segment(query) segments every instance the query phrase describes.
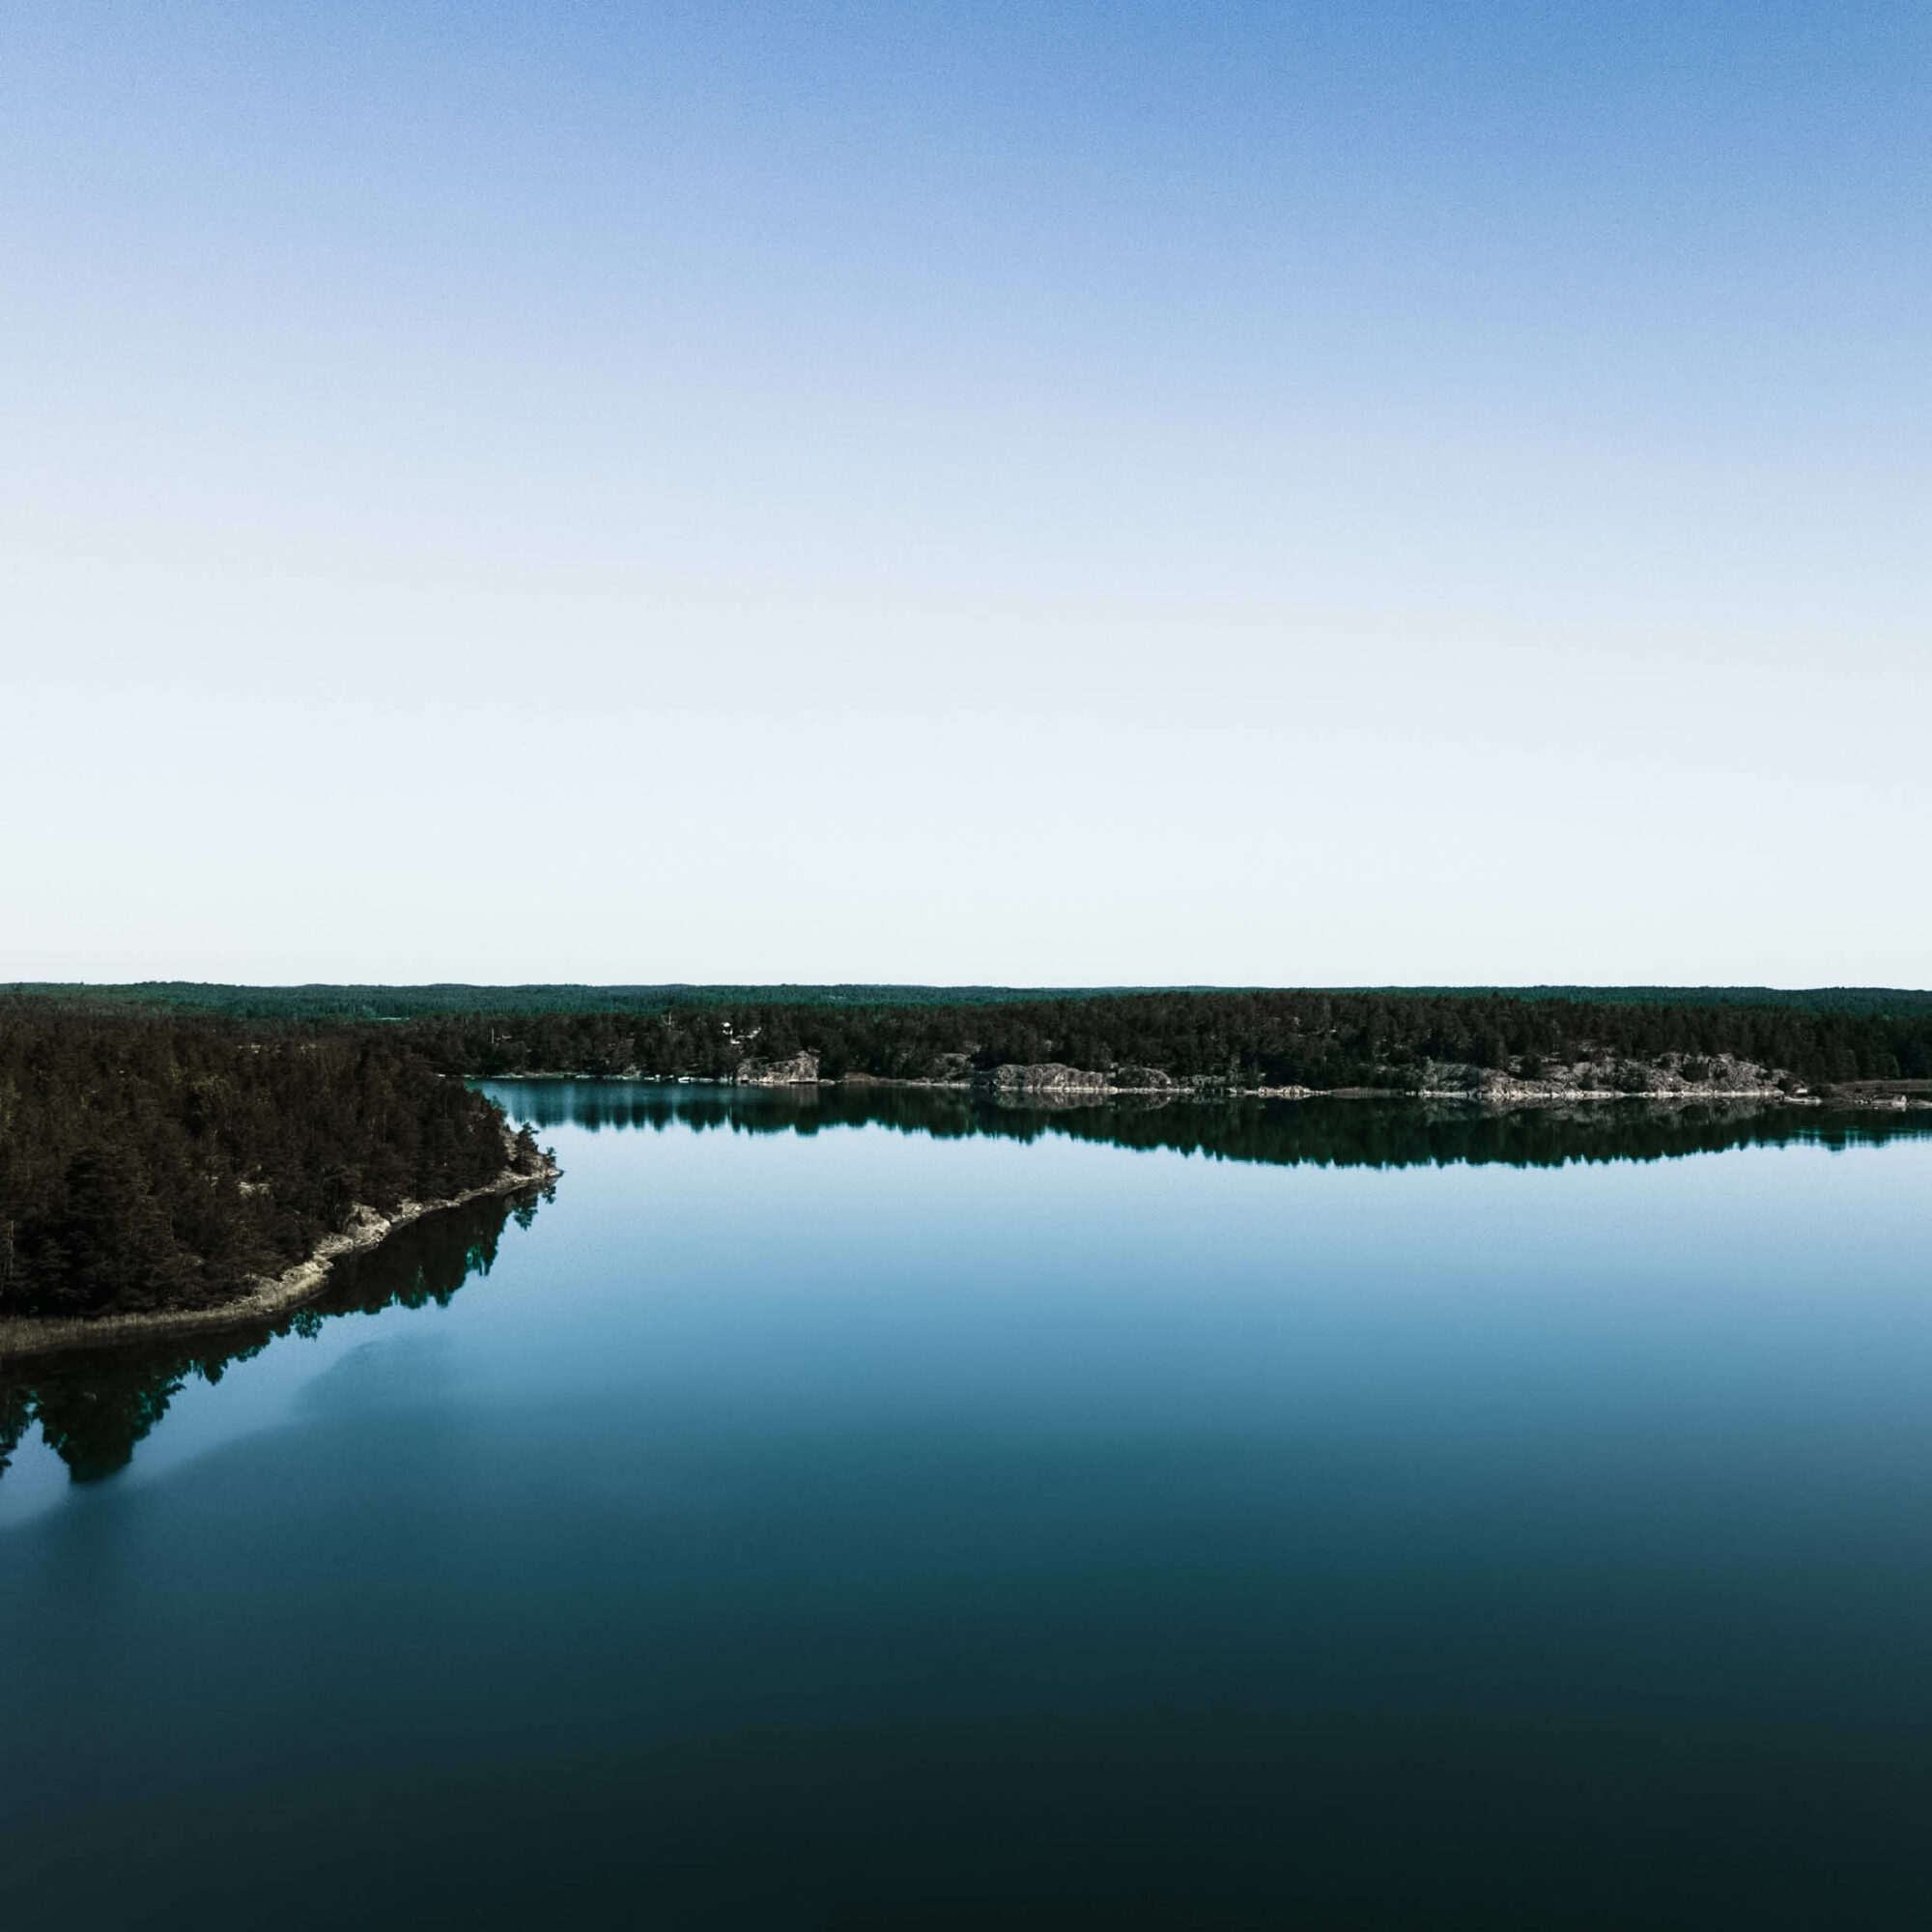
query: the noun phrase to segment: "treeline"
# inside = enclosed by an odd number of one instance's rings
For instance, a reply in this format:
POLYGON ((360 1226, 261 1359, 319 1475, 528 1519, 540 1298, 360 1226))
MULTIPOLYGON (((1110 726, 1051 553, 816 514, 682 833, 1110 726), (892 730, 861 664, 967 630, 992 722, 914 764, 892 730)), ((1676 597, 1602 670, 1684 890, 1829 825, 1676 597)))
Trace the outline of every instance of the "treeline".
POLYGON ((810 1007, 768 1001, 628 1012, 454 1015, 420 1019, 400 1031, 440 1067, 482 1076, 535 1071, 732 1078, 745 1061, 781 1063, 805 1050, 817 1056, 820 1075, 932 1080, 986 1073, 1003 1065, 1056 1063, 1097 1072, 1147 1066, 1178 1079, 1224 1080, 1234 1086, 1412 1089, 1430 1064, 1494 1069, 1533 1080, 1561 1065, 1657 1064, 1669 1058, 1694 1080, 1722 1056, 1781 1071, 1805 1084, 1932 1078, 1932 1011, 1908 1015, 1729 1005, 1617 1004, 1536 998, 1404 993, 1199 992, 1095 996, 944 1007, 810 1007))
POLYGON ((500 1112, 439 1069, 394 1028, 333 1033, 242 1026, 206 1016, 21 1001, 0 1009, 0 1317, 205 1306, 232 1297, 252 1275, 278 1272, 304 1257, 360 1204, 387 1210, 406 1198, 437 1199, 490 1181, 506 1164, 500 1112))
MULTIPOLYGON (((391 1021, 452 1014, 651 1013, 672 1008, 828 1007, 867 1009, 885 1007, 958 1008, 1105 998, 1134 992, 1162 997, 1265 993, 1267 988, 1032 988, 851 983, 761 985, 681 983, 618 985, 551 983, 495 986, 451 982, 407 985, 313 983, 292 986, 251 986, 214 982, 152 981, 116 984, 13 982, 0 984, 0 1011, 9 998, 83 1000, 91 1004, 189 1009, 242 1018, 319 1022, 391 1021)), ((1476 999, 1493 996, 1516 1000, 1620 1006, 1686 1005, 1787 1008, 1808 1011, 1904 1016, 1932 1015, 1932 991, 1877 987, 1830 987, 1792 990, 1762 987, 1575 986, 1539 985, 1526 987, 1390 986, 1316 989, 1406 999, 1476 999)))
POLYGON ((1495 995, 1514 998, 1605 1005, 1668 1005, 1784 1008, 1819 1012, 1909 1016, 1932 1014, 1932 990, 1878 987, 1833 987, 1783 989, 1756 986, 1583 986, 1541 985, 1522 987, 1392 987, 1350 989, 1397 994, 1401 996, 1465 997, 1495 995))
POLYGON ((485 986, 455 982, 399 986, 319 983, 259 987, 213 982, 150 981, 122 984, 11 982, 0 984, 0 1004, 11 998, 71 1000, 109 1006, 191 1009, 240 1018, 321 1022, 391 1021, 444 1013, 554 1013, 630 1012, 674 1007, 717 1007, 762 1001, 804 1006, 937 1006, 980 1005, 1050 997, 1085 997, 1092 989, 1020 989, 996 987, 846 984, 759 986, 682 983, 598 986, 567 983, 485 986))

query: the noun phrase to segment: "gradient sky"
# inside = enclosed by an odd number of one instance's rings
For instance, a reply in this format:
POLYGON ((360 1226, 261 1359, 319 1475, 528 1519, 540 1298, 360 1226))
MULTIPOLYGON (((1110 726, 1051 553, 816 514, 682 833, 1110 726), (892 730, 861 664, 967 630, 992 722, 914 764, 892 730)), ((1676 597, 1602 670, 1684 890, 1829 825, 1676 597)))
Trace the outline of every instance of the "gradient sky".
POLYGON ((8 818, 0 978, 1179 982, 1932 981, 1932 9, 1916 5, 101 5, 16 0, 0 13, 0 681, 8 818))

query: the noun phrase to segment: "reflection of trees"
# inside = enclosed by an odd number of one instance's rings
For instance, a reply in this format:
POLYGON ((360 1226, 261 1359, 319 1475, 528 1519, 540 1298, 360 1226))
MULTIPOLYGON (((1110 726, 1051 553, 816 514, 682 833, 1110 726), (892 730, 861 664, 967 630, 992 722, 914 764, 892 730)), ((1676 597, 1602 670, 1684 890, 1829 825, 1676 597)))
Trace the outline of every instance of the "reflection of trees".
POLYGON ((111 1474, 128 1462, 135 1446, 160 1419, 191 1372, 214 1381, 230 1360, 259 1352, 260 1343, 223 1357, 164 1362, 131 1359, 133 1352, 103 1351, 86 1363, 71 1365, 80 1373, 58 1373, 28 1388, 27 1397, 45 1439, 69 1468, 73 1481, 87 1482, 111 1474))
POLYGON ((0 1380, 0 1477, 4 1475, 14 1451, 18 1445, 33 1417, 26 1391, 0 1380))
MULTIPOLYGON (((1571 1161, 1657 1160, 1750 1145, 1824 1144, 1834 1147, 1932 1135, 1924 1115, 1829 1115, 1787 1107, 1615 1102, 1506 1110, 1408 1100, 1163 1100, 1129 1096, 1094 1104, 1008 1105, 966 1090, 828 1086, 794 1090, 706 1088, 634 1082, 525 1082, 501 1091, 513 1114, 536 1124, 792 1134, 869 1124, 943 1138, 987 1135, 1029 1141, 1049 1133, 1134 1149, 1166 1149, 1221 1159, 1340 1166, 1493 1164, 1556 1167, 1571 1161)), ((448 1301, 470 1276, 489 1273, 507 1219, 527 1227, 538 1206, 533 1192, 516 1202, 490 1196, 411 1225, 367 1253, 338 1263, 322 1295, 273 1323, 251 1323, 165 1342, 78 1350, 0 1370, 0 1474, 34 1420, 78 1482, 98 1479, 124 1466, 191 1376, 210 1382, 286 1333, 313 1335, 329 1318, 448 1301)))
POLYGON ((810 1133, 828 1127, 873 1124, 944 1138, 988 1134, 1029 1141, 1048 1132, 1136 1149, 1166 1149, 1219 1158, 1287 1164, 1384 1167, 1464 1163, 1559 1166, 1572 1161, 1654 1160, 1751 1145, 1825 1144, 1835 1147, 1932 1135, 1932 1121, 1921 1115, 1823 1114, 1816 1110, 1715 1101, 1662 1104, 1636 1100, 1499 1109, 1407 1099, 1217 1100, 1123 1096, 1105 1101, 1010 1104, 966 1090, 827 1086, 811 1089, 706 1088, 638 1082, 531 1081, 497 1090, 513 1114, 545 1128, 665 1128, 674 1123, 700 1130, 810 1133))
POLYGON ((1498 1110, 1470 1105, 1368 1101, 1274 1102, 1248 1100, 1215 1105, 1191 1102, 1174 1111, 1127 1110, 1109 1121, 1083 1114, 1040 1121, 1043 1129, 1137 1148, 1166 1148, 1226 1159, 1343 1166, 1480 1165, 1560 1166, 1573 1162, 1666 1159, 1746 1146, 1823 1142, 1835 1146, 1932 1132, 1932 1123, 1918 1125, 1808 1118, 1789 1108, 1697 1103, 1676 1106, 1616 1102, 1498 1110))
POLYGON ((0 1380, 0 1475, 30 1424, 36 1421, 77 1483, 97 1480, 124 1467, 191 1376, 215 1384, 232 1363, 253 1357, 284 1334, 313 1336, 332 1317, 377 1313, 393 1306, 445 1305, 469 1276, 490 1273, 506 1221, 528 1227, 539 1201, 534 1191, 515 1200, 492 1195, 433 1215, 398 1231, 374 1249, 337 1263, 321 1296, 272 1322, 257 1321, 175 1339, 98 1348, 22 1361, 0 1380))

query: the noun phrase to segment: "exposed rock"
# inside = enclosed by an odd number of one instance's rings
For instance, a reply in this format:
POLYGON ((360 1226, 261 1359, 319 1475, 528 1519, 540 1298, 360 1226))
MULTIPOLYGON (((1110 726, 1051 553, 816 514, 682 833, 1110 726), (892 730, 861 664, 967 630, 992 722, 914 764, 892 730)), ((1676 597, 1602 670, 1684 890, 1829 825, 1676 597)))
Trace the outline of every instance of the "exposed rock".
POLYGON ((995 1095, 1103 1096, 1113 1088, 1110 1074, 1053 1063, 1032 1065, 1004 1065, 981 1076, 977 1083, 990 1089, 995 1095))
POLYGON ((1416 1092, 1427 1097, 1464 1097, 1492 1104, 1639 1097, 1673 1099, 1786 1099, 1804 1096, 1805 1089, 1773 1069, 1723 1055, 1703 1060, 1672 1055, 1656 1062, 1627 1061, 1612 1056, 1562 1065, 1541 1065, 1535 1074, 1452 1063, 1425 1062, 1416 1092))
POLYGON ((1157 1068, 1136 1065, 1120 1065, 1108 1070, 1083 1069, 1056 1063, 1022 1065, 1009 1064, 975 1076, 974 1084, 1000 1094, 1185 1094, 1214 1083, 1210 1077, 1180 1080, 1157 1068))
POLYGON ((1115 1091, 1123 1093, 1168 1094, 1185 1094, 1194 1091, 1198 1083, 1191 1080, 1179 1080, 1161 1069, 1148 1066, 1123 1065, 1115 1068, 1110 1077, 1115 1091))
POLYGON ((739 1063, 735 1076, 738 1085, 768 1087, 816 1084, 819 1079, 819 1062, 816 1053, 803 1051, 788 1059, 776 1061, 748 1059, 739 1063))

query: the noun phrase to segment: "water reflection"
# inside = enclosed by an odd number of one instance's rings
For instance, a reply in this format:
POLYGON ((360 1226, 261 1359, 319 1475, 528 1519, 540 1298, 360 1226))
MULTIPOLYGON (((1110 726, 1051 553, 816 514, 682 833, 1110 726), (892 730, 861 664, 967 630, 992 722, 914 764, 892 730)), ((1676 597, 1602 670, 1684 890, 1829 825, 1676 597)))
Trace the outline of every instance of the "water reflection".
POLYGON ((1162 1149, 1224 1159, 1288 1165, 1395 1167, 1460 1164, 1554 1167, 1573 1162, 1664 1159, 1755 1145, 1877 1145, 1892 1139, 1932 1137, 1932 1110, 1838 1112, 1757 1103, 1612 1101, 1500 1110, 1463 1102, 1326 1098, 1199 1100, 1126 1095, 1100 1102, 1007 1101, 967 1090, 832 1086, 787 1089, 696 1086, 614 1080, 531 1080, 486 1084, 514 1119, 544 1127, 728 1129, 739 1132, 810 1134, 826 1128, 874 1125, 939 1138, 995 1136, 1030 1142, 1049 1133, 1139 1150, 1162 1149))
MULTIPOLYGON (((1709 1102, 1670 1105, 1630 1101, 1500 1111, 1468 1104, 1385 1100, 1170 1100, 1126 1096, 1100 1103, 1011 1103, 968 1091, 830 1086, 814 1089, 717 1088, 644 1082, 558 1080, 486 1083, 514 1118, 543 1128, 689 1130, 808 1135, 831 1128, 870 1126, 943 1139, 991 1135, 1029 1143, 1050 1133, 1138 1150, 1161 1149, 1241 1162, 1378 1168, 1453 1164, 1559 1167, 1572 1162, 1653 1161, 1749 1146, 1823 1145, 1834 1148, 1932 1136, 1932 1112, 1833 1114, 1799 1108, 1709 1102)), ((378 1249, 339 1264, 322 1296, 274 1322, 253 1322, 148 1344, 104 1347, 0 1365, 0 1479, 35 1423, 77 1484, 97 1481, 125 1467, 191 1378, 214 1385, 234 1363, 258 1355, 280 1335, 315 1335, 331 1317, 446 1303, 469 1277, 489 1272, 508 1219, 529 1225, 539 1197, 486 1198, 400 1230, 378 1249)))
POLYGON ((582 1083, 494 1090, 554 1129, 570 1179, 529 1240, 502 1232, 495 1209, 405 1233, 308 1313, 322 1326, 201 1387, 193 1356, 223 1364, 272 1331, 188 1344, 128 1389, 123 1354, 34 1388, 70 1460, 134 1467, 82 1490, 36 1436, 0 1489, 0 1648, 17 1750, 0 1754, 0 1873, 19 1922, 202 1924, 274 1899, 277 1924, 520 1925, 552 1917, 689 1928, 1132 1924, 1662 1932, 1932 1924, 1921 1820, 1932 1798, 1932 1311, 1929 1119, 1606 1105, 1571 1116, 1344 1102, 1001 1110, 953 1093, 781 1094, 582 1083), (1071 1139, 923 1139, 932 1134, 1081 1137, 1214 1155, 1133 1159, 1071 1139), (1816 1144, 1902 1143, 1832 1158, 1816 1144))
POLYGON ((125 1343, 0 1364, 0 1479, 35 1422, 76 1484, 99 1481, 128 1465, 137 1445, 155 1429, 191 1378, 215 1385, 233 1364, 256 1357, 281 1335, 314 1336, 330 1318, 446 1304, 468 1279, 490 1273, 507 1222, 526 1228, 551 1190, 517 1197, 488 1196, 400 1229, 377 1248, 338 1263, 321 1295, 282 1318, 137 1344, 125 1343))

